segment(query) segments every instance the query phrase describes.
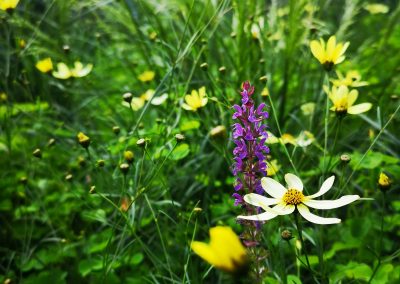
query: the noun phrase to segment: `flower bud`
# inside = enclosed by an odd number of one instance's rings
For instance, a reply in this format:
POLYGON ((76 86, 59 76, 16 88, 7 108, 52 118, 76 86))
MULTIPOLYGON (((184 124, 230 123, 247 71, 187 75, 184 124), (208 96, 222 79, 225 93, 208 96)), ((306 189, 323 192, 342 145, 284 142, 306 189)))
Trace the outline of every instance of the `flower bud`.
POLYGON ((49 140, 47 144, 48 147, 51 147, 55 145, 56 141, 54 138, 53 138, 49 139, 49 140))
POLYGON ((114 134, 115 133, 117 136, 120 132, 120 127, 118 126, 113 126, 112 130, 114 134))
POLYGON ((129 164, 125 163, 121 163, 123 164, 120 164, 120 168, 121 172, 125 175, 128 173, 129 169, 129 164))
POLYGON ((268 77, 267 76, 263 76, 259 78, 259 81, 262 82, 267 82, 268 81, 268 77))
POLYGON ((175 135, 175 138, 178 143, 184 141, 185 140, 185 136, 179 133, 175 135))
POLYGON ((105 166, 105 161, 103 160, 98 160, 97 163, 97 167, 101 167, 101 168, 105 166))
POLYGON ((90 144, 90 138, 83 133, 81 132, 79 132, 77 136, 78 141, 80 145, 84 148, 88 148, 90 144))
POLYGON ((201 69, 203 70, 207 70, 208 68, 208 64, 206 63, 202 63, 200 66, 201 69))
POLYGON ((21 184, 26 185, 28 181, 28 178, 25 176, 24 176, 20 178, 19 181, 21 184))
POLYGON ((131 103, 133 96, 132 94, 128 92, 128 93, 123 94, 123 100, 128 103, 131 103))
POLYGON ((141 138, 137 141, 136 145, 137 143, 137 146, 141 147, 145 147, 147 144, 146 139, 142 138, 141 138))
POLYGON ((291 231, 287 230, 283 230, 281 233, 281 238, 284 240, 288 241, 292 239, 293 238, 292 233, 291 231))
POLYGON ((351 161, 351 157, 349 155, 345 154, 344 154, 340 156, 340 160, 345 164, 347 164, 351 161))
POLYGON ((96 190, 96 186, 92 185, 94 186, 91 186, 89 192, 90 194, 94 194, 96 190))
POLYGON ((133 164, 132 163, 134 159, 134 154, 133 152, 128 150, 129 151, 125 151, 124 154, 124 158, 129 164, 133 164))
POLYGON ((73 177, 73 175, 72 174, 68 174, 65 176, 65 180, 67 181, 71 181, 73 177))
POLYGON ((226 71, 226 67, 224 66, 222 66, 218 69, 221 74, 224 74, 226 71))
POLYGON ((391 186, 392 182, 391 180, 385 173, 381 172, 379 176, 378 185, 381 191, 385 192, 389 190, 391 186))
POLYGON ((38 148, 33 151, 33 156, 40 159, 41 157, 42 159, 42 154, 40 149, 38 148))
POLYGON ((226 127, 223 125, 218 125, 210 130, 210 135, 212 138, 216 138, 220 137, 222 138, 226 137, 226 127))

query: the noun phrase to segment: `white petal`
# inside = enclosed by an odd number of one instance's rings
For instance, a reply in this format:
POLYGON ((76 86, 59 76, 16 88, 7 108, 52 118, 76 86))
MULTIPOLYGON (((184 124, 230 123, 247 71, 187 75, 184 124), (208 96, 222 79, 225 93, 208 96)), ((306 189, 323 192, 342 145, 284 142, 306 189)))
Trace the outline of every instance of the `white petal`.
POLYGON ((295 210, 295 206, 293 205, 279 204, 269 209, 273 210, 271 212, 275 213, 279 215, 286 215, 290 214, 295 210))
POLYGON ((164 93, 163 95, 156 97, 155 97, 151 100, 151 104, 154 105, 160 105, 165 102, 168 98, 168 94, 164 93))
POLYGON ((312 208, 325 210, 328 209, 332 209, 344 206, 353 202, 361 198, 357 195, 347 195, 335 200, 310 200, 303 202, 306 205, 312 208))
POLYGON ((312 214, 306 206, 302 204, 301 204, 297 206, 297 208, 300 214, 307 220, 313 223, 318 224, 336 224, 341 222, 341 220, 337 218, 326 218, 320 217, 316 215, 312 214))
POLYGON ((288 187, 288 189, 296 189, 300 191, 304 190, 303 189, 303 184, 300 178, 293 174, 289 173, 284 176, 286 177, 284 177, 288 187))
POLYGON ((257 215, 243 216, 239 216, 236 218, 240 219, 256 221, 266 221, 274 218, 278 215, 269 212, 265 212, 257 215))
POLYGON ((270 208, 267 206, 273 205, 278 203, 278 200, 272 198, 268 198, 264 196, 258 194, 252 193, 248 194, 247 193, 244 197, 244 200, 249 204, 263 208, 265 211, 269 211, 270 208), (268 208, 267 210, 266 207, 268 207, 268 208))
POLYGON ((332 176, 325 180, 320 189, 318 192, 312 195, 308 196, 308 197, 312 199, 320 196, 324 194, 332 188, 335 178, 335 176, 332 176))
POLYGON ((273 179, 267 177, 263 177, 261 180, 261 184, 264 190, 270 195, 275 198, 279 198, 278 199, 282 198, 286 191, 287 191, 285 187, 278 182, 273 179))

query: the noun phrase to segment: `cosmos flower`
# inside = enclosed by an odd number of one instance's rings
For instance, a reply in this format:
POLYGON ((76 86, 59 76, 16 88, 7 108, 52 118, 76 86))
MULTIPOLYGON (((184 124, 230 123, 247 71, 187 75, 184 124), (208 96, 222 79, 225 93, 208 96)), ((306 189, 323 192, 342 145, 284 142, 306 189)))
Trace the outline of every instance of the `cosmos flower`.
POLYGON ((48 58, 43 59, 39 61, 36 63, 36 67, 40 72, 44 73, 48 73, 53 70, 53 64, 51 58, 48 57, 48 58))
POLYGON ((344 43, 336 43, 336 36, 331 36, 326 44, 324 40, 321 37, 320 41, 314 40, 310 42, 311 51, 315 58, 317 58, 319 62, 323 65, 325 69, 330 70, 333 66, 343 62, 345 58, 344 54, 348 47, 350 43, 348 42, 344 43))
POLYGON ((336 112, 338 115, 353 114, 359 114, 367 111, 371 109, 372 105, 371 103, 363 103, 355 105, 354 104, 358 96, 358 90, 352 90, 350 92, 347 86, 342 85, 338 87, 334 86, 333 85, 331 90, 328 89, 328 87, 324 86, 324 91, 327 93, 333 104, 331 110, 336 112))
POLYGON ((200 108, 205 106, 207 104, 208 100, 208 99, 206 95, 206 89, 203 85, 198 91, 193 89, 190 95, 189 94, 185 96, 185 102, 187 103, 182 103, 182 106, 185 110, 196 111, 200 108))
POLYGON ((261 207, 265 212, 257 215, 247 216, 238 216, 238 219, 252 220, 257 221, 264 221, 272 219, 280 215, 287 215, 292 213, 296 210, 307 220, 313 223, 320 224, 334 224, 342 222, 337 218, 325 218, 312 214, 308 207, 324 210, 332 209, 344 206, 361 198, 357 195, 346 195, 336 200, 316 200, 315 198, 320 197, 331 189, 333 185, 335 177, 332 176, 325 180, 318 192, 309 196, 305 196, 303 193, 303 184, 299 177, 289 173, 284 176, 288 187, 285 187, 278 182, 265 176, 261 181, 262 187, 272 198, 267 197, 252 193, 244 196, 244 200, 248 203, 254 206, 261 207), (272 204, 275 206, 271 208, 272 204))
POLYGON ((366 10, 371 14, 378 14, 380 13, 385 14, 389 12, 389 7, 386 5, 378 3, 371 3, 364 6, 365 11, 366 10))
POLYGON ((202 258, 209 263, 217 268, 227 272, 233 273, 246 267, 248 262, 246 251, 237 236, 230 227, 218 226, 210 229, 210 244, 194 241, 191 245, 191 249, 202 258))
POLYGON ((368 85, 368 82, 365 81, 361 81, 361 77, 360 73, 356 70, 351 70, 346 73, 346 76, 342 76, 344 75, 339 71, 335 71, 338 77, 338 79, 331 79, 330 81, 336 86, 344 85, 346 86, 355 88, 356 87, 360 87, 368 85))
POLYGON ((163 94, 159 96, 153 98, 155 91, 154 89, 149 89, 139 97, 134 97, 131 99, 130 106, 132 110, 137 111, 143 107, 147 101, 151 100, 151 104, 154 105, 160 105, 165 102, 168 98, 168 94, 166 93, 163 94))
POLYGON ((0 10, 8 11, 11 10, 15 9, 19 2, 19 0, 0 0, 0 10))
POLYGON ((141 82, 149 82, 153 80, 155 76, 155 72, 151 71, 145 71, 139 75, 138 78, 141 82))
POLYGON ((68 79, 72 77, 78 78, 87 76, 91 71, 93 67, 93 65, 88 63, 85 67, 81 62, 77 61, 74 64, 74 68, 70 69, 65 63, 61 62, 57 64, 57 69, 52 72, 53 77, 64 80, 68 79))
POLYGON ((291 134, 287 133, 283 133, 281 137, 279 138, 274 135, 270 132, 268 132, 267 131, 269 139, 265 142, 268 144, 274 144, 279 143, 286 144, 290 144, 297 147, 301 147, 304 148, 310 145, 315 141, 315 137, 314 136, 311 132, 307 131, 301 131, 297 137, 295 137, 291 134))

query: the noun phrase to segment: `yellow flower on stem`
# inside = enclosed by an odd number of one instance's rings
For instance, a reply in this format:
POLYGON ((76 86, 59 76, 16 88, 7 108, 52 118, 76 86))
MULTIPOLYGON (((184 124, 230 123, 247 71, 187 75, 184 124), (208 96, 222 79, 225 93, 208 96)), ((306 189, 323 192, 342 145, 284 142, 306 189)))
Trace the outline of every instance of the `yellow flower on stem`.
POLYGON ((51 58, 48 57, 48 58, 43 59, 39 61, 36 63, 36 67, 40 72, 44 73, 48 73, 53 70, 53 64, 51 58))
POLYGON ((68 79, 72 77, 78 78, 87 76, 91 71, 93 67, 93 65, 88 63, 85 67, 81 62, 77 61, 74 64, 74 68, 70 69, 65 63, 61 62, 57 64, 57 70, 54 70, 52 74, 55 78, 64 80, 68 79))
POLYGON ((206 96, 206 89, 203 85, 198 91, 193 89, 190 96, 189 94, 185 96, 185 102, 187 103, 183 103, 182 106, 185 110, 198 111, 196 110, 202 107, 203 107, 207 104, 208 100, 206 96))
POLYGON ((15 9, 19 2, 19 0, 0 0, 0 10, 5 10, 3 11, 11 10, 15 9))
POLYGON ((230 273, 234 273, 245 269, 248 263, 246 251, 237 236, 230 227, 218 226, 210 229, 210 244, 194 241, 191 245, 191 249, 202 258, 209 263, 217 268, 230 273))
POLYGON ((379 188, 383 191, 386 191, 390 189, 392 183, 391 179, 384 173, 382 171, 379 176, 378 184, 379 188))
POLYGON ((84 134, 83 132, 79 132, 77 136, 78 141, 80 145, 84 148, 88 148, 90 144, 91 141, 89 137, 84 134))
POLYGON ((314 40, 311 41, 310 44, 311 51, 315 58, 317 58, 319 62, 323 65, 326 70, 331 70, 333 66, 343 62, 345 58, 344 54, 348 47, 350 43, 349 42, 336 44, 336 36, 331 36, 326 44, 324 40, 321 37, 320 41, 314 40))
POLYGON ((272 219, 280 215, 287 215, 293 213, 296 209, 307 221, 317 224, 334 224, 342 222, 337 218, 325 218, 312 214, 308 207, 324 210, 338 208, 349 204, 359 199, 359 195, 346 195, 336 200, 315 200, 315 198, 320 197, 331 189, 333 185, 335 177, 332 176, 325 180, 318 192, 309 196, 303 195, 303 184, 300 178, 293 174, 288 173, 284 176, 288 187, 285 187, 278 182, 268 177, 262 177, 261 182, 262 187, 272 198, 266 197, 255 193, 245 194, 244 199, 248 204, 262 208, 265 212, 257 215, 245 216, 238 216, 239 219, 258 221, 264 221, 272 219))
POLYGON ((364 81, 361 81, 361 76, 358 71, 354 70, 351 70, 347 72, 345 78, 343 75, 340 71, 336 71, 336 73, 338 77, 338 79, 331 79, 330 81, 336 86, 344 85, 350 87, 360 87, 368 85, 368 82, 364 81))
POLYGON ((155 72, 151 71, 145 71, 139 75, 138 78, 141 82, 149 82, 153 80, 155 76, 155 72))
POLYGON ((371 109, 372 105, 371 103, 363 103, 355 105, 354 104, 358 96, 358 90, 352 90, 350 92, 347 86, 342 85, 338 87, 334 86, 333 85, 331 91, 324 85, 324 91, 326 92, 333 103, 333 107, 331 107, 331 110, 336 112, 337 115, 355 114, 359 114, 367 111, 371 109))

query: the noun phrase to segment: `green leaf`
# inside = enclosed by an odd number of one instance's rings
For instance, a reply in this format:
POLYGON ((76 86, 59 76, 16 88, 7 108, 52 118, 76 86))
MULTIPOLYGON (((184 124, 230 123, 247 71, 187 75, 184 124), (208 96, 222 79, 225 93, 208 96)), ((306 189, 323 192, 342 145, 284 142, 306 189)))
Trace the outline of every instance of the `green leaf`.
POLYGON ((288 275, 287 278, 287 283, 290 284, 302 284, 302 282, 297 276, 293 275, 288 275))
POLYGON ((200 127, 201 123, 199 121, 195 120, 191 120, 189 121, 185 121, 181 124, 180 129, 180 130, 184 132, 185 131, 196 129, 198 129, 200 127))
POLYGON ((84 277, 93 271, 100 270, 103 268, 103 261, 100 259, 87 259, 89 260, 84 260, 80 261, 78 266, 79 272, 83 277, 84 277))
POLYGON ((382 163, 387 165, 399 163, 399 159, 388 155, 383 154, 379 152, 374 152, 370 151, 370 152, 366 154, 364 158, 362 160, 363 154, 357 152, 353 153, 351 156, 350 166, 354 169, 367 169, 373 169, 379 167, 382 163))
POLYGON ((380 266, 372 281, 370 282, 373 284, 388 283, 389 277, 394 268, 394 267, 392 264, 388 263, 380 266))
POLYGON ((170 159, 175 160, 179 160, 185 158, 189 153, 190 152, 189 145, 185 143, 178 145, 172 152, 170 156, 170 159))
POLYGON ((139 264, 143 261, 144 257, 144 255, 143 254, 139 252, 139 253, 134 254, 131 259, 130 262, 130 264, 134 266, 139 264))

